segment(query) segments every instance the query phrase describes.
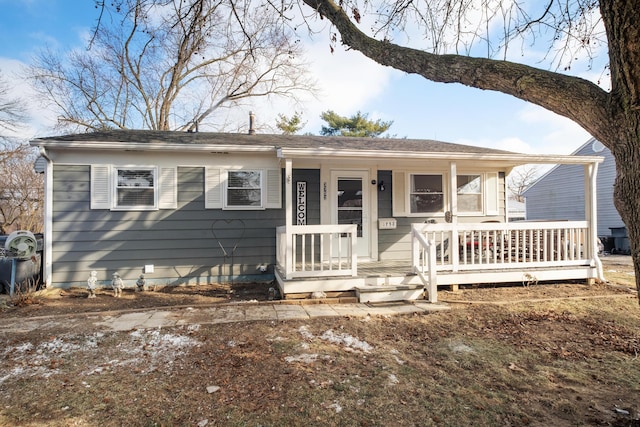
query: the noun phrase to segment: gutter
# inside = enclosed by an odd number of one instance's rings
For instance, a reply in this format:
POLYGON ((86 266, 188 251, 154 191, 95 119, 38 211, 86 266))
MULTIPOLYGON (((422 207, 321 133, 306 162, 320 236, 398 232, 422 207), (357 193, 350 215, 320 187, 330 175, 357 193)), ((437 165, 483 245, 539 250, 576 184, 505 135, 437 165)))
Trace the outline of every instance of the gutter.
POLYGON ((36 139, 31 141, 31 145, 35 145, 41 147, 49 147, 59 149, 105 150, 116 151, 138 151, 173 152, 177 151, 186 152, 248 152, 252 153, 259 152, 275 152, 276 150, 274 146, 253 145, 213 144, 160 144, 140 143, 122 142, 104 141, 78 142, 56 141, 47 141, 36 139))
POLYGON ((448 161, 457 160, 488 161, 495 161, 513 164, 596 164, 604 161, 604 157, 598 156, 539 155, 490 153, 431 152, 399 151, 367 150, 346 150, 321 148, 301 149, 279 147, 276 154, 281 158, 308 158, 312 157, 351 158, 378 158, 383 157, 387 159, 417 159, 444 160, 448 161))
POLYGON ((43 146, 39 146, 39 153, 46 161, 44 180, 44 243, 43 258, 44 256, 43 279, 44 287, 47 288, 51 286, 52 272, 52 240, 53 232, 52 228, 53 218, 53 161, 43 146))

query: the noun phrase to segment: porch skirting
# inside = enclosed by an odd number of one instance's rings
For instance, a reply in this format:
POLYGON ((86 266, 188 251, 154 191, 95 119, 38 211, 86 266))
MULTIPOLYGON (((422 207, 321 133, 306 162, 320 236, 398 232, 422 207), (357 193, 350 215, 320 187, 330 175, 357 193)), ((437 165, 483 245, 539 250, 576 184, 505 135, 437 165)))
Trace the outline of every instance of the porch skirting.
MULTIPOLYGON (((418 275, 411 272, 412 266, 406 262, 376 262, 360 263, 358 276, 285 279, 284 273, 276 269, 275 276, 281 293, 285 299, 288 295, 318 292, 354 292, 361 302, 396 301, 426 299, 428 295, 425 285, 418 275)), ((437 286, 470 285, 475 284, 512 283, 516 285, 527 285, 539 282, 574 280, 594 281, 598 279, 597 267, 588 265, 579 265, 565 268, 546 267, 515 269, 488 269, 468 270, 455 272, 437 271, 437 286)))

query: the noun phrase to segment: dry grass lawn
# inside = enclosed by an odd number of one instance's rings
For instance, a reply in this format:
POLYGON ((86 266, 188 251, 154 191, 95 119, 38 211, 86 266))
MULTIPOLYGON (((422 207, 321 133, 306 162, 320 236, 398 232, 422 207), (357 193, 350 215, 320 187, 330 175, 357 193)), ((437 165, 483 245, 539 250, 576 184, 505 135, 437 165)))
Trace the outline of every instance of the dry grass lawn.
MULTIPOLYGON (((633 281, 628 262, 621 257, 606 260, 605 272, 612 285, 548 284, 525 287, 470 287, 454 293, 441 290, 440 299, 449 301, 452 311, 421 315, 357 319, 337 318, 281 322, 252 322, 105 333, 88 322, 85 330, 65 329, 64 318, 80 311, 109 311, 120 301, 103 294, 91 302, 73 290, 40 299, 39 303, 20 307, 5 306, 0 313, 0 322, 23 316, 56 314, 40 332, 0 334, 0 425, 41 426, 427 426, 432 425, 473 426, 636 426, 640 423, 640 309, 636 295, 630 291, 633 281)), ((210 289, 171 291, 171 302, 188 304, 225 302, 236 299, 260 297, 256 290, 240 289, 214 296, 210 289)), ((133 304, 138 295, 123 297, 124 308, 133 304)), ((158 291, 156 305, 167 299, 158 291)))

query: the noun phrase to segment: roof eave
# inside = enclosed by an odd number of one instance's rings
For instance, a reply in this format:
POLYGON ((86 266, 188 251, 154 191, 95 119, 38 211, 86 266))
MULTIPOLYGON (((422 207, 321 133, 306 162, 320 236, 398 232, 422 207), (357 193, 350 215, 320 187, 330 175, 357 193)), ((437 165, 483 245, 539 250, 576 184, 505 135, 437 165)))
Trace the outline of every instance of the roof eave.
POLYGON ((275 147, 271 146, 222 144, 198 144, 146 143, 124 142, 102 141, 61 141, 51 140, 35 139, 30 141, 30 145, 43 147, 51 149, 63 149, 68 150, 73 149, 96 150, 119 151, 133 151, 182 152, 186 151, 193 152, 230 152, 243 153, 266 152, 275 152, 275 147))
POLYGON ((403 159, 454 160, 493 161, 516 165, 523 164, 589 164, 602 162, 605 158, 598 156, 539 155, 532 155, 513 153, 478 153, 438 152, 392 151, 366 150, 343 150, 316 148, 312 149, 304 149, 280 147, 277 151, 278 158, 314 158, 318 157, 367 158, 379 158, 383 156, 390 159, 403 159))

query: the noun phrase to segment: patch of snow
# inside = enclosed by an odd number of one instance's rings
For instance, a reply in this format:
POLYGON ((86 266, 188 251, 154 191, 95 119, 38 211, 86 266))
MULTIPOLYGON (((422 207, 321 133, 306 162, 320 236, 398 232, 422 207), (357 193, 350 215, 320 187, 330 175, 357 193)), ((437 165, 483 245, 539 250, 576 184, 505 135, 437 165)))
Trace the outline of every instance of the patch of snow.
POLYGON ((326 330, 320 338, 335 344, 342 345, 348 348, 362 351, 367 353, 373 350, 373 347, 365 341, 362 341, 357 338, 345 333, 336 333, 332 330, 326 330))
POLYGON ((395 374, 389 374, 388 377, 388 384, 392 386, 397 385, 399 382, 399 380, 395 374))
POLYGON ((342 412, 343 408, 342 407, 338 402, 335 402, 327 406, 328 409, 332 409, 335 410, 336 413, 338 413, 342 412))
POLYGON ((450 343, 449 348, 455 353, 475 353, 475 351, 472 347, 468 346, 463 343, 459 342, 453 342, 455 343, 450 343))
POLYGON ((314 335, 308 330, 307 326, 303 326, 305 325, 298 327, 298 331, 302 336, 303 338, 307 340, 311 340, 314 339, 314 335))
POLYGON ((30 342, 24 342, 4 348, 2 352, 3 363, 0 364, 0 383, 16 377, 34 377, 47 378, 60 372, 57 368, 59 359, 72 358, 77 355, 77 359, 88 358, 95 362, 83 375, 101 374, 119 367, 135 365, 141 365, 151 370, 155 369, 155 365, 161 366, 170 364, 191 347, 199 345, 199 341, 190 336, 167 333, 162 334, 160 330, 149 331, 137 330, 129 334, 130 339, 124 339, 115 347, 115 351, 105 354, 99 344, 108 336, 103 333, 97 333, 86 335, 81 334, 60 336, 36 345, 30 342))
POLYGON ((403 365, 407 362, 398 357, 398 356, 400 353, 399 351, 395 349, 391 349, 389 352, 394 358, 397 364, 398 363, 399 365, 403 365))
POLYGON ((297 362, 308 364, 312 363, 318 360, 319 355, 317 354, 311 354, 306 353, 294 356, 289 356, 285 357, 285 361, 288 363, 292 363, 297 362))

